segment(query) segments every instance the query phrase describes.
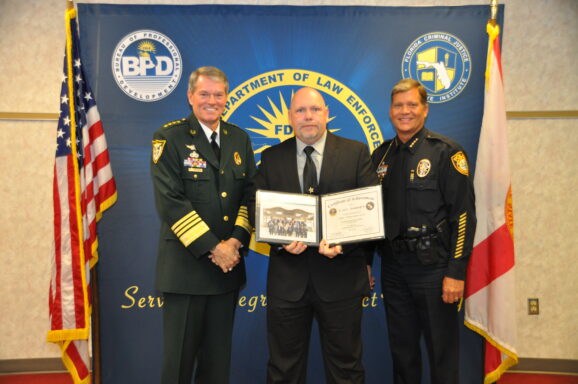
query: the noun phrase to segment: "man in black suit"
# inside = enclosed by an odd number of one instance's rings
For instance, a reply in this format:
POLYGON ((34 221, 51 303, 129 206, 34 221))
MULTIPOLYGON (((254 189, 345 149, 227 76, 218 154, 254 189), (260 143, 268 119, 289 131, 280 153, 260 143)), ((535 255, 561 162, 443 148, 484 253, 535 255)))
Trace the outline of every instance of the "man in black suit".
MULTIPOLYGON (((267 372, 267 383, 305 383, 309 341, 313 318, 318 322, 327 383, 363 383, 365 374, 361 359, 362 355, 361 324, 362 312, 361 299, 370 291, 366 259, 368 250, 359 244, 331 246, 323 239, 317 247, 309 247, 297 240, 287 245, 271 245, 267 284, 267 334, 270 355, 267 372)), ((289 121, 295 132, 294 137, 268 149, 262 153, 260 166, 255 179, 255 188, 283 192, 325 194, 374 185, 379 182, 372 169, 368 148, 362 143, 336 136, 327 130, 329 111, 320 93, 312 88, 302 88, 294 94, 289 113, 289 121)))

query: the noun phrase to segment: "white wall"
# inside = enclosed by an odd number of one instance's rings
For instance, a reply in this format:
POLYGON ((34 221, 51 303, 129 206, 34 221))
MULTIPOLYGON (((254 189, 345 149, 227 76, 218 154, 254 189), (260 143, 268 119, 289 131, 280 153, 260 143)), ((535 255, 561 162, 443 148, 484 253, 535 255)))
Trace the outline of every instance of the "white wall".
MULTIPOLYGON (((519 349, 520 357, 564 359, 578 359, 578 311, 575 305, 578 270, 575 253, 578 248, 578 177, 578 130, 576 118, 551 119, 508 120, 514 201, 517 281, 516 293, 519 349), (532 317, 526 314, 528 297, 540 297, 541 315, 532 317)), ((60 357, 58 348, 44 341, 48 325, 47 301, 51 262, 50 254, 52 230, 52 174, 56 121, 0 120, 0 141, 3 149, 0 160, 0 360, 54 357, 60 357)), ((578 0, 506 0, 503 63, 508 111, 535 111, 578 110, 578 74, 578 0)), ((65 0, 0 0, 0 112, 41 113, 57 113, 64 43, 64 20, 65 0)), ((489 4, 489 0, 403 1, 372 0, 280 1, 125 1, 117 3, 179 3, 330 5, 377 5, 381 6, 489 4)))

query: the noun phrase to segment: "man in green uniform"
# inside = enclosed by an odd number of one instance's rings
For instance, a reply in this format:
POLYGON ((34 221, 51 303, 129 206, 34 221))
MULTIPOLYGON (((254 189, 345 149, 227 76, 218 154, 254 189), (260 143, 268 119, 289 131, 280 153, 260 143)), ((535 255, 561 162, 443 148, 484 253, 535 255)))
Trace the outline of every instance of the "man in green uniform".
POLYGON ((153 137, 151 170, 157 210, 161 220, 156 279, 156 288, 163 293, 164 351, 162 374, 162 384, 190 383, 194 372, 195 383, 229 383, 233 320, 239 289, 246 279, 244 263, 240 253, 249 246, 250 232, 247 210, 247 199, 252 187, 252 178, 256 170, 252 148, 247 133, 238 127, 220 120, 227 100, 228 82, 226 75, 216 67, 201 67, 193 72, 189 79, 188 99, 193 112, 186 118, 168 123, 155 132, 153 137))

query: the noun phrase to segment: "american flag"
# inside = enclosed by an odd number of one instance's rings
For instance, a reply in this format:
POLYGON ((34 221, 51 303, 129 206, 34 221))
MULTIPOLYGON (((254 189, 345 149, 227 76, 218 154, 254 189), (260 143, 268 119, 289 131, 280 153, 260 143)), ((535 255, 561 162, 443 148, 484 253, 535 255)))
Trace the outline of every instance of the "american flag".
POLYGON ((105 137, 93 93, 85 77, 81 60, 75 8, 66 10, 66 44, 60 102, 60 115, 58 123, 53 185, 54 219, 54 238, 52 272, 49 296, 50 329, 47 336, 47 341, 57 343, 61 347, 63 361, 75 383, 88 383, 90 379, 89 337, 90 331, 90 270, 98 261, 97 250, 98 244, 96 226, 104 210, 115 203, 117 195, 105 137))

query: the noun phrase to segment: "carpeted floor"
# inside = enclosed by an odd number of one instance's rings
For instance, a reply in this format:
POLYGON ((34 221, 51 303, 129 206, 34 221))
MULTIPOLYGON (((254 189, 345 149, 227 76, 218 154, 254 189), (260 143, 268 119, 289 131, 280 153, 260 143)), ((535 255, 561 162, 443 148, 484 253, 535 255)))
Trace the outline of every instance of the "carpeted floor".
MULTIPOLYGON (((578 376, 560 375, 554 375, 527 373, 505 373, 497 384, 578 384, 578 376)), ((0 375, 0 384, 71 384, 73 383, 69 375, 65 373, 48 373, 44 374, 26 374, 0 375)))
POLYGON ((498 382, 498 384, 578 384, 578 376, 564 375, 543 374, 533 373, 505 373, 502 377, 498 382))
POLYGON ((73 384, 73 381, 68 373, 47 373, 43 374, 24 374, 4 375, 0 376, 0 384, 73 384))

